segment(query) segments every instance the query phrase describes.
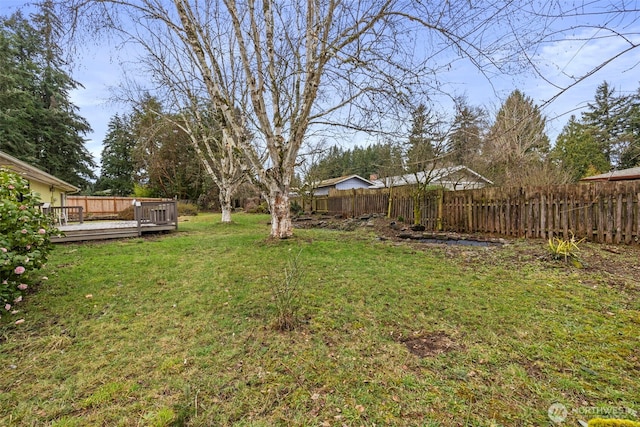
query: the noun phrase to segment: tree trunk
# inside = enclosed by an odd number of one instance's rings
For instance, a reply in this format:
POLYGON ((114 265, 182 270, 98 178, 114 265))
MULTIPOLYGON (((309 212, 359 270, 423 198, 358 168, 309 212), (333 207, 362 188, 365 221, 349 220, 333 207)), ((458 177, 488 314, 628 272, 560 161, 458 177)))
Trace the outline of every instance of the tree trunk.
POLYGON ((220 188, 219 196, 219 200, 221 208, 221 223, 231 223, 232 221, 231 217, 232 207, 231 196, 231 192, 226 190, 227 189, 220 188))
POLYGON ((269 195, 269 204, 271 212, 271 232, 270 237, 277 239, 284 239, 292 236, 293 235, 290 211, 290 205, 288 192, 278 188, 279 189, 272 189, 269 195))
POLYGON ((421 192, 417 192, 413 194, 413 224, 416 225, 420 225, 421 223, 422 210, 421 207, 421 192))

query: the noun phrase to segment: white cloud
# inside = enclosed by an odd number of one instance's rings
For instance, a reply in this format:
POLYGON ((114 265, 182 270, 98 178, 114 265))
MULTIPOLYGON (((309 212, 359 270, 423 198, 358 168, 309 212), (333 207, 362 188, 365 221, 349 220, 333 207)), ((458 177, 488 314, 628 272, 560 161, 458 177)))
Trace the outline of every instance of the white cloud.
MULTIPOLYGON (((603 33, 584 32, 573 37, 545 45, 534 59, 541 73, 551 84, 540 78, 530 80, 524 89, 541 103, 551 100, 544 110, 551 120, 551 135, 559 133, 571 114, 579 115, 580 111, 593 99, 598 85, 606 80, 620 93, 630 93, 637 90, 640 82, 638 71, 640 58, 640 49, 632 50, 608 63, 598 70, 604 63, 629 47, 628 43, 619 37, 609 38, 596 38, 603 33)), ((633 42, 638 43, 640 39, 633 42)))

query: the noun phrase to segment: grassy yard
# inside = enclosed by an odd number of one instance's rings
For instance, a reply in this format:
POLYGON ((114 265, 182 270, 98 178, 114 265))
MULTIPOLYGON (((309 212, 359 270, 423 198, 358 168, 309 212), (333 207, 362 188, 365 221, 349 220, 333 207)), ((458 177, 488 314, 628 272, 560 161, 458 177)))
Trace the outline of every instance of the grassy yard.
POLYGON ((220 225, 218 216, 201 215, 181 224, 179 232, 158 237, 92 244, 70 244, 55 248, 38 291, 27 296, 18 314, 0 319, 0 426, 170 426, 264 426, 281 425, 336 426, 410 425, 421 426, 553 426, 546 411, 556 401, 569 408, 565 424, 574 427, 597 411, 616 411, 619 418, 636 419, 631 410, 640 411, 640 287, 636 281, 639 250, 623 246, 612 253, 599 246, 585 245, 587 268, 581 270, 540 259, 545 253, 545 241, 515 241, 502 248, 421 247, 378 239, 364 228, 357 231, 297 230, 295 238, 278 243, 268 242, 268 216, 235 215, 233 225, 220 225), (282 270, 298 252, 303 280, 298 290, 301 325, 292 332, 280 332, 273 327, 276 316, 274 290, 284 277, 282 270))

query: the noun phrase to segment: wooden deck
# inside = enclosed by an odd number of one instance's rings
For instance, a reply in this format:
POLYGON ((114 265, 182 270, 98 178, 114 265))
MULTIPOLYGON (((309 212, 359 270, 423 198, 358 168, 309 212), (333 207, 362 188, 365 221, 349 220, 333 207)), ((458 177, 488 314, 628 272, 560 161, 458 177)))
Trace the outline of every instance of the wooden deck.
POLYGON ((83 241, 125 238, 140 237, 142 234, 177 230, 177 224, 159 224, 145 223, 141 224, 139 229, 137 221, 116 221, 112 222, 98 222, 92 223, 88 222, 63 226, 57 228, 65 234, 61 236, 52 236, 51 241, 54 243, 59 243, 83 241))
POLYGON ((150 202, 140 202, 136 205, 135 214, 136 220, 128 221, 88 222, 64 225, 57 227, 65 235, 52 236, 51 241, 57 243, 138 237, 148 233, 171 231, 178 228, 177 208, 175 202, 164 202, 160 203, 150 202))

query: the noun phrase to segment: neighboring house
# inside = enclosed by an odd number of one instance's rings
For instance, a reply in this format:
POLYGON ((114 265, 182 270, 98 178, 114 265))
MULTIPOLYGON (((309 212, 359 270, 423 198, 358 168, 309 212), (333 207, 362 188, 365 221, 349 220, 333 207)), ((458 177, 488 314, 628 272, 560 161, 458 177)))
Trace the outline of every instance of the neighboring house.
POLYGON ((369 188, 375 184, 371 181, 363 178, 358 175, 345 176, 324 180, 318 183, 315 187, 313 194, 315 196, 324 196, 328 195, 330 189, 343 190, 365 188, 369 188))
POLYGON ((465 166, 457 166, 438 168, 431 171, 421 172, 399 176, 394 176, 376 180, 371 188, 377 188, 394 187, 408 185, 414 185, 418 183, 423 183, 428 180, 429 185, 442 187, 448 190, 462 190, 482 188, 493 183, 493 182, 476 172, 465 166))
POLYGON ((66 206, 66 195, 69 193, 77 193, 80 189, 39 169, 0 151, 0 168, 4 168, 12 171, 20 175, 28 181, 30 189, 34 192, 39 194, 40 200, 44 203, 48 203, 52 206, 66 206))
POLYGON ((602 174, 586 177, 580 180, 584 182, 605 181, 637 180, 640 180, 640 167, 628 168, 630 169, 617 170, 602 174))

